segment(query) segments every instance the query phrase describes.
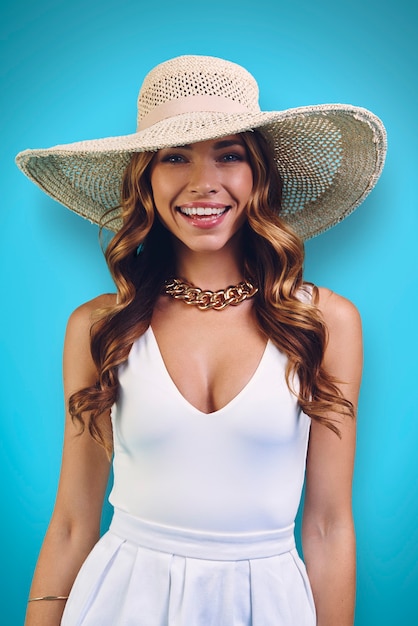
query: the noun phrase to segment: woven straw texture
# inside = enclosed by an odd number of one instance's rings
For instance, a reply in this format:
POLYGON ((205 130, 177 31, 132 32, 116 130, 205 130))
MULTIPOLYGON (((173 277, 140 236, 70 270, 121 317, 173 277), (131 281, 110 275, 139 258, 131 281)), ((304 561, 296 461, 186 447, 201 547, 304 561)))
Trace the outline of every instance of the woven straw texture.
POLYGON ((305 240, 330 228, 350 214, 365 198, 375 185, 383 168, 386 151, 386 134, 382 122, 371 112, 363 108, 340 104, 308 106, 283 111, 261 112, 258 103, 258 86, 253 77, 243 68, 233 63, 212 57, 184 56, 163 63, 155 68, 146 76, 138 97, 137 132, 130 135, 78 142, 45 149, 23 151, 17 156, 16 161, 21 170, 51 196, 70 209, 93 222, 101 225, 104 213, 114 208, 113 221, 107 226, 116 231, 121 225, 118 213, 121 180, 132 153, 197 142, 255 129, 262 131, 274 145, 278 169, 284 181, 282 217, 305 240))

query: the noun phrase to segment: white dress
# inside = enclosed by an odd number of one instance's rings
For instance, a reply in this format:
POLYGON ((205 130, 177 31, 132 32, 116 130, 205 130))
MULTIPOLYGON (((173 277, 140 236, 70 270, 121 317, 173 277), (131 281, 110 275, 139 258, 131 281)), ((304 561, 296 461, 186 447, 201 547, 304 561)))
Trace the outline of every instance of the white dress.
POLYGON ((120 393, 112 412, 114 436, 114 485, 110 496, 115 512, 109 531, 102 537, 82 567, 72 589, 62 620, 62 626, 314 626, 316 622, 312 593, 304 565, 295 548, 293 529, 303 485, 310 420, 301 410, 285 382, 286 357, 269 341, 253 377, 235 398, 220 410, 210 414, 201 413, 180 394, 166 368, 151 328, 133 344, 128 361, 119 369, 120 393))

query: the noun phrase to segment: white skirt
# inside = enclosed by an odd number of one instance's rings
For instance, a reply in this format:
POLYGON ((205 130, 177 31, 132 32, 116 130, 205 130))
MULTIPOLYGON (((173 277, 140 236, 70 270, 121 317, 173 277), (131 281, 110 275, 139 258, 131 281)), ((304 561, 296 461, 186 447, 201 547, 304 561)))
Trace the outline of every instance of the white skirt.
POLYGON ((115 511, 109 531, 101 538, 83 565, 75 581, 62 618, 61 626, 316 626, 314 603, 304 564, 296 551, 292 527, 272 532, 244 533, 205 533, 157 525, 134 517, 122 511, 115 511))

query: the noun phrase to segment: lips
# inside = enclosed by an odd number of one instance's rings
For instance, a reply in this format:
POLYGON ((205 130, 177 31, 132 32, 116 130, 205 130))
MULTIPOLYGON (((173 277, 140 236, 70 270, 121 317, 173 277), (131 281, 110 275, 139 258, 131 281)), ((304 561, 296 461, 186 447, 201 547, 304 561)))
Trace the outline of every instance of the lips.
POLYGON ((231 207, 225 206, 221 207, 201 206, 196 206, 190 207, 182 206, 177 208, 182 214, 190 217, 194 216, 203 217, 209 217, 213 216, 217 217, 221 215, 227 211, 231 207))
POLYGON ((216 203, 194 202, 196 203, 188 203, 175 207, 178 212, 191 226, 206 229, 213 228, 219 225, 223 220, 227 212, 232 208, 231 205, 227 205, 216 203))

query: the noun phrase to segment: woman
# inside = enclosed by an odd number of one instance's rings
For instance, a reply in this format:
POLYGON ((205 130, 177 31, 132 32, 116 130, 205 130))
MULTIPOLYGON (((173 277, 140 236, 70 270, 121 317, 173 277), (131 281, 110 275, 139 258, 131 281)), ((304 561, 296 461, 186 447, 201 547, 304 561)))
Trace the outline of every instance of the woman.
POLYGON ((354 622, 355 541, 351 508, 351 487, 355 439, 355 417, 362 361, 360 318, 353 304, 338 295, 302 282, 303 240, 318 234, 347 216, 368 194, 380 176, 386 148, 384 127, 372 113, 354 106, 328 105, 265 113, 258 109, 258 86, 246 70, 230 62, 209 57, 184 56, 156 66, 145 79, 138 98, 138 130, 134 135, 22 152, 16 159, 21 169, 51 195, 76 212, 117 232, 105 252, 117 289, 117 295, 103 295, 77 309, 69 319, 64 352, 64 376, 67 411, 62 469, 55 509, 34 576, 26 622, 27 626, 83 625, 280 626, 348 626, 354 622), (100 514, 113 453, 114 483, 110 499, 116 509, 110 530, 98 543, 100 514), (303 521, 303 546, 306 569, 295 549, 293 527, 306 472, 306 491, 303 521))

